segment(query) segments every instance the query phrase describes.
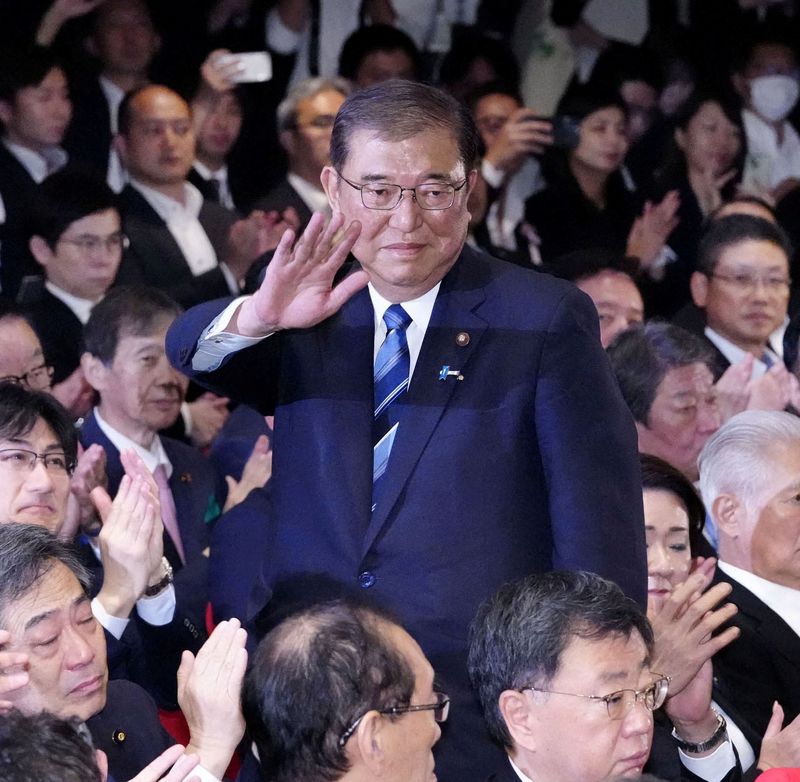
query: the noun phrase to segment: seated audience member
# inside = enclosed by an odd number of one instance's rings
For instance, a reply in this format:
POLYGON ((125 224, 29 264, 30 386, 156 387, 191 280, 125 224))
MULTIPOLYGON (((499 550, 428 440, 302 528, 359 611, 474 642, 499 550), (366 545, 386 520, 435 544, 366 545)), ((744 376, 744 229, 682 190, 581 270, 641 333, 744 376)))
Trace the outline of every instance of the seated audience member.
MULTIPOLYGON (((108 778, 108 761, 102 750, 96 750, 84 734, 79 719, 61 719, 45 712, 29 715, 14 710, 0 717, 0 782, 106 782, 108 778)), ((173 745, 167 749, 130 782, 182 782, 197 765, 200 759, 195 755, 185 755, 183 745, 173 745)))
POLYGON ((351 89, 344 79, 310 78, 294 85, 279 105, 277 111, 280 144, 287 156, 288 168, 286 178, 255 203, 254 208, 269 212, 274 211, 282 213, 291 206, 299 219, 298 232, 302 231, 315 210, 330 216, 330 207, 320 181, 322 169, 329 164, 329 147, 334 118, 351 89))
POLYGON ((490 203, 488 213, 475 232, 476 240, 485 251, 498 257, 528 266, 541 262, 537 238, 531 226, 524 219, 525 203, 529 197, 545 186, 539 162, 536 158, 552 140, 549 123, 539 119, 534 111, 524 107, 516 90, 493 82, 481 88, 470 97, 469 104, 484 147, 480 170, 482 178, 487 183, 490 203))
POLYGON ((657 198, 672 190, 677 190, 680 196, 679 223, 668 238, 668 244, 678 257, 666 266, 663 277, 652 283, 648 298, 649 311, 669 318, 690 300, 689 279, 696 266, 695 256, 706 218, 726 200, 732 197, 741 177, 745 148, 739 102, 726 94, 697 90, 673 118, 672 138, 655 178, 655 194, 657 198))
POLYGON ((737 214, 712 220, 700 242, 697 253, 697 269, 691 277, 691 291, 695 305, 704 311, 706 324, 703 333, 715 354, 715 378, 719 378, 728 367, 746 360, 753 378, 759 378, 768 373, 772 367, 786 374, 782 361, 783 346, 780 340, 772 342, 770 338, 785 323, 789 301, 791 248, 787 237, 774 223, 748 215, 737 214))
POLYGON ((99 396, 99 402, 82 427, 79 437, 83 446, 101 445, 106 455, 109 492, 115 493, 124 472, 121 454, 130 448, 141 458, 158 485, 164 523, 164 555, 174 575, 178 598, 198 625, 202 625, 207 599, 207 557, 204 552, 208 545, 209 525, 220 514, 213 469, 195 448, 159 434, 160 430, 173 424, 178 417, 187 382, 167 361, 164 343, 167 329, 181 309, 164 292, 152 288, 123 286, 112 290, 93 310, 85 328, 82 366, 87 379, 99 396))
MULTIPOLYGON (((173 743, 159 723, 155 702, 138 686, 126 681, 108 681, 105 640, 92 614, 87 590, 88 575, 71 550, 42 528, 26 525, 0 525, 0 625, 7 634, 0 655, 12 654, 15 664, 0 675, 3 702, 29 716, 45 711, 64 719, 75 718, 84 724, 95 746, 107 755, 109 773, 117 780, 130 780, 173 743), (23 674, 11 690, 7 682, 21 669, 23 674)), ((244 646, 247 636, 236 621, 221 623, 196 657, 187 652, 181 667, 180 702, 192 736, 186 751, 197 754, 204 769, 220 780, 244 731, 238 699, 247 656, 244 646)))
POLYGON ((124 230, 130 243, 124 253, 117 280, 119 284, 144 283, 162 288, 183 305, 240 292, 240 284, 253 261, 274 245, 270 231, 275 222, 261 213, 237 222, 235 215, 217 204, 205 201, 199 191, 186 181, 194 159, 195 143, 190 107, 178 94, 163 86, 151 85, 129 92, 120 104, 117 148, 130 176, 130 181, 120 194, 124 230))
POLYGON ((422 782, 435 778, 433 748, 442 733, 437 723, 446 721, 449 708, 448 696, 435 690, 433 669, 417 643, 403 628, 375 610, 339 600, 308 608, 288 617, 263 638, 256 652, 243 689, 243 708, 249 733, 261 764, 261 778, 297 782, 316 780, 422 782))
POLYGON ((415 43, 406 33, 394 26, 383 24, 374 24, 358 28, 344 41, 339 59, 338 75, 348 80, 359 90, 380 82, 396 78, 414 80, 419 78, 421 66, 420 53, 415 43))
POLYGON ((605 348, 621 332, 634 325, 641 324, 644 319, 644 307, 641 295, 635 281, 638 264, 635 259, 625 258, 597 249, 574 252, 560 258, 556 271, 557 275, 572 282, 592 298, 599 315, 601 343, 605 348))
POLYGON ((60 145, 70 120, 72 111, 66 76, 54 56, 45 49, 32 48, 4 51, 0 66, 0 122, 3 128, 0 142, 0 240, 2 244, 0 259, 0 281, 4 296, 14 297, 23 276, 35 267, 27 254, 22 225, 25 211, 36 190, 36 186, 49 174, 67 164, 67 155, 60 145))
MULTIPOLYGON (((730 600, 739 608, 732 622, 740 631, 740 637, 715 656, 715 672, 718 679, 718 700, 741 726, 756 751, 767 726, 783 719, 797 730, 800 708, 800 623, 797 618, 800 572, 796 557, 796 542, 800 520, 797 509, 797 477, 800 470, 800 419, 782 411, 746 411, 730 419, 708 442, 699 457, 700 487, 706 508, 718 531, 719 564, 715 580, 731 584, 730 600)), ((778 766, 798 763, 774 763, 778 766)))
POLYGON ((559 105, 558 114, 574 125, 573 138, 563 138, 542 161, 547 186, 527 200, 524 218, 533 226, 540 240, 541 257, 545 263, 555 265, 559 257, 574 250, 598 247, 639 258, 643 269, 654 269, 657 259, 662 263, 664 242, 675 226, 678 203, 677 193, 669 193, 658 205, 646 204, 643 211, 640 197, 625 184, 621 169, 629 146, 626 131, 626 105, 617 94, 585 86, 566 94, 559 105))
POLYGON ((691 480, 697 480, 697 457, 706 440, 720 427, 720 414, 712 371, 713 359, 710 350, 699 337, 670 324, 653 322, 620 333, 608 348, 609 359, 621 391, 636 423, 639 451, 660 457, 679 470, 691 480))

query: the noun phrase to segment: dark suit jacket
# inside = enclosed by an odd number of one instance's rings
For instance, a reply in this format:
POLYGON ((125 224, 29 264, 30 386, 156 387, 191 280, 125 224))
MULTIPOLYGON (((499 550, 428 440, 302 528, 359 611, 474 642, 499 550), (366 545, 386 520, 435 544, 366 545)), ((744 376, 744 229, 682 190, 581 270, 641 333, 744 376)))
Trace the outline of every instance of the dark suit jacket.
MULTIPOLYGON (((165 223, 138 191, 127 184, 120 195, 120 202, 123 219, 123 229, 130 240, 130 246, 124 253, 115 284, 147 284, 163 289, 185 307, 231 293, 219 266, 197 276, 193 274, 184 256, 165 223)), ((225 259, 228 231, 237 218, 235 214, 214 203, 205 201, 198 218, 220 261, 225 259)))
POLYGON ((296 210, 300 220, 300 226, 298 234, 304 230, 313 213, 297 192, 285 178, 253 204, 253 209, 268 211, 275 210, 281 212, 290 206, 296 210))
POLYGON ((728 711, 742 730, 758 757, 762 737, 771 715, 773 701, 779 700, 785 712, 784 725, 788 725, 800 712, 800 638, 779 615, 769 608, 751 592, 718 568, 713 581, 730 583, 733 589, 727 600, 738 606, 738 612, 730 622, 741 630, 740 636, 714 656, 715 698, 723 709, 728 711))
POLYGON ((160 754, 175 743, 160 724, 155 703, 143 689, 134 683, 123 681, 109 681, 105 708, 86 722, 95 748, 103 750, 107 755, 110 775, 119 782, 131 779, 160 754), (119 739, 124 732, 124 740, 119 739))
POLYGON ((112 138, 110 108, 100 85, 99 76, 82 74, 80 78, 74 78, 71 82, 71 97, 73 104, 73 114, 63 142, 71 160, 78 162, 105 181, 107 175, 112 138))
POLYGON ((644 603, 645 555, 635 430, 599 342, 597 315, 590 300, 572 285, 500 262, 467 248, 442 282, 410 386, 400 413, 400 425, 375 511, 371 515, 374 315, 367 290, 359 291, 337 314, 313 328, 280 333, 229 358, 219 370, 202 376, 190 370, 198 335, 227 302, 208 303, 187 313, 175 323, 166 341, 172 362, 184 371, 276 417, 272 489, 274 521, 270 528, 265 580, 273 596, 261 618, 264 630, 293 604, 348 590, 392 610, 425 651, 455 704, 441 745, 440 779, 483 778, 496 764, 499 751, 489 742, 466 673, 467 628, 479 604, 507 580, 555 568, 593 570, 618 581, 629 594, 644 603), (465 380, 438 380, 442 366, 460 370, 465 380))
MULTIPOLYGON (((186 179, 196 187, 207 201, 219 204, 219 198, 217 190, 209 180, 205 179, 196 168, 192 167, 186 179)), ((236 210, 240 213, 244 213, 244 197, 241 192, 241 185, 235 171, 228 168, 228 183, 236 210)))

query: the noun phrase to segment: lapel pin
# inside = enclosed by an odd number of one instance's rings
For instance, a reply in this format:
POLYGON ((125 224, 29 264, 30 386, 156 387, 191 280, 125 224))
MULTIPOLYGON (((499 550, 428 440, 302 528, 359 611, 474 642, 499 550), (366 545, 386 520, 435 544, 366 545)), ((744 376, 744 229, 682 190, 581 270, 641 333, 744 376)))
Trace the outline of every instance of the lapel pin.
POLYGON ((439 372, 438 377, 438 381, 445 381, 448 377, 453 376, 460 381, 464 379, 464 377, 459 370, 451 370, 449 365, 443 365, 439 372))
POLYGON ((186 473, 181 473, 180 478, 180 482, 185 483, 190 483, 192 482, 192 478, 191 473, 185 472, 186 473))
POLYGON ((457 333, 456 340, 456 344, 460 347, 464 347, 468 345, 470 341, 470 335, 466 332, 462 332, 457 333))

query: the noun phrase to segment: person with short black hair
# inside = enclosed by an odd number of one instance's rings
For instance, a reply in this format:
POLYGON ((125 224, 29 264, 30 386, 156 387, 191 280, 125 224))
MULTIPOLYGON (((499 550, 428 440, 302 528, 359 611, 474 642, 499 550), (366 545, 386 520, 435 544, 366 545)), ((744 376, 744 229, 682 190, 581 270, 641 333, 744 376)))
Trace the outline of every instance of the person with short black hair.
POLYGON ((352 82, 359 90, 392 78, 398 78, 414 80, 419 78, 421 67, 421 55, 414 41, 404 32, 396 27, 385 24, 374 24, 358 28, 345 41, 340 52, 338 71, 340 76, 352 82))

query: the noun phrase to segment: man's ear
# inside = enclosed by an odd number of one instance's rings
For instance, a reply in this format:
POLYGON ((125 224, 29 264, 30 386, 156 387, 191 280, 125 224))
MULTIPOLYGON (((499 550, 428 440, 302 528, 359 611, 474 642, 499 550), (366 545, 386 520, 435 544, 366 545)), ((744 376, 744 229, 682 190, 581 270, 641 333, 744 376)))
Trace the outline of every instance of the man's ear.
POLYGON ((320 177, 321 184, 334 213, 340 212, 339 205, 340 183, 340 178, 335 169, 328 165, 323 168, 320 177))
POLYGON ((12 104, 6 100, 0 100, 0 122, 7 126, 12 121, 14 110, 12 104))
POLYGON ((82 355, 80 364, 87 382, 101 395, 106 385, 107 368, 99 358, 85 351, 82 355))
POLYGON ((685 139, 686 135, 684 130, 680 128, 676 128, 673 134, 673 138, 677 147, 681 150, 685 152, 686 143, 685 139))
POLYGON ((364 715, 349 745, 352 749, 354 765, 357 759, 365 767, 370 770, 370 777, 379 778, 387 763, 388 757, 386 742, 388 738, 387 733, 388 722, 375 709, 364 715))
POLYGON ((498 701, 498 707, 515 747, 525 750, 532 751, 536 749, 535 732, 533 728, 531 717, 531 706, 528 698, 525 693, 514 690, 505 690, 500 695, 498 701))
POLYGON ((749 90, 749 82, 741 73, 735 72, 731 77, 731 82, 735 90, 743 100, 747 101, 750 97, 749 90))
POLYGON ((742 533, 742 525, 745 508, 739 499, 733 495, 727 494, 721 494, 713 500, 711 507, 711 515, 717 525, 718 529, 728 537, 734 539, 738 538, 742 533))
POLYGON ((693 272, 690 279, 690 291, 695 305, 700 308, 705 308, 707 300, 708 294, 709 278, 704 274, 700 272, 693 272))
POLYGON ((37 262, 42 266, 46 268, 51 264, 54 258, 54 253, 50 246, 45 239, 37 235, 33 235, 29 241, 29 248, 31 253, 37 262))
POLYGON ((286 152, 289 155, 295 154, 296 146, 295 132, 289 129, 285 129, 280 131, 278 138, 281 146, 286 152))

